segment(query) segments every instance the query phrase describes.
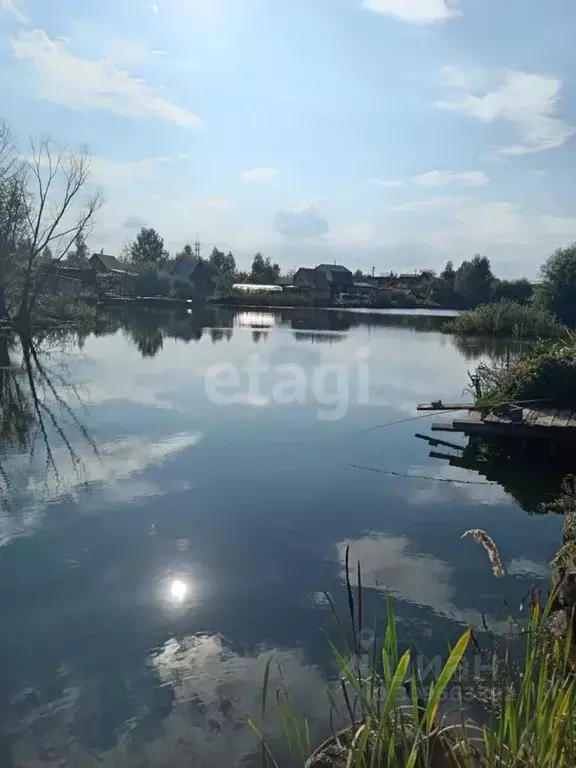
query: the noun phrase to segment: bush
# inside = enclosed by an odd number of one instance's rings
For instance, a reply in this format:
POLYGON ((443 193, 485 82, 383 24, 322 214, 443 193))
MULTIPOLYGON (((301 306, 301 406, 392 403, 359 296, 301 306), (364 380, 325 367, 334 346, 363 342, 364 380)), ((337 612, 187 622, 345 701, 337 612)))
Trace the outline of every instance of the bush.
POLYGON ((514 280, 499 280, 495 282, 493 290, 492 299, 493 302, 505 299, 516 301, 521 304, 525 304, 529 302, 534 293, 534 287, 530 281, 525 278, 514 280))
POLYGON ((69 323, 73 323, 81 325, 90 325, 96 321, 98 317, 98 313, 95 307, 80 299, 62 295, 57 295, 53 296, 44 296, 39 300, 37 310, 35 314, 35 321, 41 324, 44 322, 53 323, 60 322, 69 323))
POLYGON ((476 371, 481 391, 480 403, 489 406, 497 403, 525 401, 540 399, 553 401, 559 403, 573 403, 576 399, 576 334, 566 334, 565 338, 552 343, 548 342, 539 342, 532 351, 507 364, 481 364, 476 371))
POLYGON ((133 280, 134 295, 141 297, 166 297, 170 296, 172 285, 172 281, 171 277, 156 266, 151 264, 147 264, 139 268, 133 280))
POLYGON ((495 303, 483 305, 472 311, 465 312, 453 321, 449 329, 456 333, 468 335, 510 337, 517 338, 546 338, 557 337, 563 333, 563 326, 558 323, 553 315, 538 307, 522 305, 515 301, 504 299, 495 303))

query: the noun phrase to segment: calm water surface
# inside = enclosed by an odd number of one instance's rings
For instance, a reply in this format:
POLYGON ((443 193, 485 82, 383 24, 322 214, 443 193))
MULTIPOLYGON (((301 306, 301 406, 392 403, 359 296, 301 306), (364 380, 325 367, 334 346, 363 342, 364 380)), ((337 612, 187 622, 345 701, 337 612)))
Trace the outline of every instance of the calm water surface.
MULTIPOLYGON (((32 415, 21 414, 2 433, 22 429, 36 445, 34 453, 6 437, 0 464, 11 489, 0 516, 0 656, 1 765, 6 766, 218 766, 250 764, 259 750, 244 720, 259 713, 262 679, 268 659, 274 654, 300 713, 310 718, 314 739, 328 735, 326 681, 334 675, 326 640, 336 634, 323 589, 344 607, 343 563, 346 547, 362 563, 368 617, 385 615, 387 594, 395 598, 401 641, 438 653, 470 623, 480 624, 483 611, 495 632, 505 631, 506 601, 516 606, 534 582, 546 586, 547 563, 560 545, 560 518, 529 513, 547 491, 546 479, 531 472, 507 473, 469 461, 470 470, 430 456, 430 447, 414 433, 428 433, 430 420, 408 421, 420 401, 461 399, 474 361, 491 350, 479 343, 460 345, 437 329, 438 318, 321 311, 238 312, 222 309, 203 314, 114 316, 94 333, 42 358, 52 373, 53 391, 44 381, 42 397, 59 419, 44 419, 53 462, 47 466, 45 443, 32 415), (499 582, 493 578, 483 550, 460 534, 474 527, 487 529, 498 543, 508 574, 499 582), (350 373, 343 418, 325 418, 334 405, 316 401, 320 382, 327 402, 342 371, 350 373), (226 405, 213 402, 206 394, 206 379, 228 382, 226 405), (297 369, 298 402, 282 403, 280 384, 297 369), (265 369, 256 392, 245 367, 255 353, 265 369), (370 403, 359 395, 367 371, 370 403), (239 373, 239 381, 230 380, 230 363, 239 373), (61 439, 64 431, 75 458, 61 439)), ((3 421, 15 396, 3 377, 3 421)), ((270 722, 271 737, 280 730, 270 722)))

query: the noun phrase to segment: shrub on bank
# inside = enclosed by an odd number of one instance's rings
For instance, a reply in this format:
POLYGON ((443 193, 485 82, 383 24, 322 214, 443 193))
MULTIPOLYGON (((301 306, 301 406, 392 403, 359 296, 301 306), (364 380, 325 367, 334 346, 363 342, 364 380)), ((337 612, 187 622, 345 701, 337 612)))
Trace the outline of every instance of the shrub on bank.
POLYGON ((98 313, 96 308, 82 299, 63 295, 58 295, 52 296, 44 295, 39 300, 35 320, 35 324, 42 325, 50 325, 61 323, 80 325, 90 325, 96 322, 98 318, 98 313))
POLYGON ((450 328, 455 333, 465 335, 490 336, 518 338, 551 338, 560 336, 564 330, 562 325, 558 323, 555 317, 544 309, 529 305, 524 305, 512 300, 504 299, 494 303, 482 305, 474 310, 462 313, 459 317, 455 318, 450 328))
POLYGON ((476 371, 480 392, 479 402, 488 406, 501 403, 535 400, 548 400, 552 402, 570 404, 576 402, 576 334, 567 332, 563 338, 552 343, 541 341, 529 352, 508 363, 481 364, 476 371))

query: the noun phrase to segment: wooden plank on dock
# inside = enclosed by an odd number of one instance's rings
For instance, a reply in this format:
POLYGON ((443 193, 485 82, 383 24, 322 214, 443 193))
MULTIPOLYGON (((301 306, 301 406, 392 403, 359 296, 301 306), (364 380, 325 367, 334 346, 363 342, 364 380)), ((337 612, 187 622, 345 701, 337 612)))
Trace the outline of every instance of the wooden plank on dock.
POLYGON ((567 426, 570 428, 575 428, 576 426, 576 410, 572 410, 571 414, 570 419, 567 426))
POLYGON ((532 426, 535 424, 538 417, 538 410, 531 408, 523 408, 523 421, 526 426, 532 426))
POLYGON ((503 437, 519 439, 544 439, 553 441, 564 440, 576 440, 576 429, 557 428, 550 426, 527 426, 521 423, 505 422, 487 422, 476 419, 469 420, 456 420, 449 424, 436 423, 432 425, 432 431, 460 432, 467 435, 503 437))
POLYGON ((554 418, 551 426, 558 428, 566 428, 570 419, 571 413, 571 409, 563 408, 559 408, 554 418))
POLYGON ((432 423, 431 428, 433 432, 439 431, 448 432, 464 432, 464 429, 455 427, 453 423, 432 423))
POLYGON ((551 427, 558 410, 557 406, 556 408, 540 408, 537 419, 533 427, 551 427))

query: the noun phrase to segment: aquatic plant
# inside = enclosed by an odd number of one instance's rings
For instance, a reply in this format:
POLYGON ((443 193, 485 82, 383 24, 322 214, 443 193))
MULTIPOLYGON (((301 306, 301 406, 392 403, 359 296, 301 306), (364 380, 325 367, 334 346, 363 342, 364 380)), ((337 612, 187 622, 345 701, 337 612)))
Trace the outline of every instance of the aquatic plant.
MULTIPOLYGON (((510 620, 515 630, 503 645, 493 640, 491 647, 482 650, 477 632, 469 627, 454 644, 438 673, 424 680, 411 650, 400 649, 392 603, 388 601, 387 624, 380 647, 375 642, 370 661, 358 662, 358 633, 362 623, 362 585, 359 565, 357 593, 352 590, 347 559, 346 578, 352 635, 347 637, 341 619, 335 614, 342 635, 340 647, 331 645, 340 685, 329 692, 332 736, 311 755, 309 723, 299 719, 291 706, 289 693, 283 685, 272 696, 269 687, 270 664, 266 668, 262 700, 262 718, 272 705, 281 721, 292 764, 313 768, 525 768, 555 768, 576 765, 576 684, 571 665, 572 634, 569 627, 563 640, 549 638, 548 625, 553 599, 542 609, 538 590, 530 590, 531 614, 524 629, 510 620), (484 668, 489 670, 485 684, 486 723, 481 726, 465 718, 464 696, 468 686, 478 684, 478 679, 467 677, 469 652, 483 658, 484 668), (440 704, 448 693, 455 701, 460 717, 456 723, 440 715, 440 704), (522 669, 511 661, 510 640, 521 642, 524 661, 522 669), (334 712, 338 712, 346 726, 337 731, 333 724, 334 712)), ((502 568, 496 545, 485 531, 466 531, 486 548, 495 573, 502 568)), ((261 742, 263 765, 282 768, 255 720, 248 721, 261 742)))
POLYGON ((449 325, 449 330, 457 334, 467 335, 505 337, 514 338, 529 338, 533 339, 557 337, 561 335, 564 328, 553 315, 543 309, 530 305, 521 304, 515 301, 507 299, 503 299, 497 302, 482 305, 473 310, 462 313, 449 325))

